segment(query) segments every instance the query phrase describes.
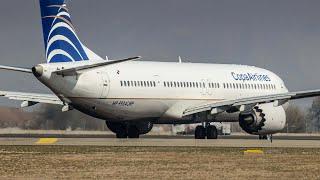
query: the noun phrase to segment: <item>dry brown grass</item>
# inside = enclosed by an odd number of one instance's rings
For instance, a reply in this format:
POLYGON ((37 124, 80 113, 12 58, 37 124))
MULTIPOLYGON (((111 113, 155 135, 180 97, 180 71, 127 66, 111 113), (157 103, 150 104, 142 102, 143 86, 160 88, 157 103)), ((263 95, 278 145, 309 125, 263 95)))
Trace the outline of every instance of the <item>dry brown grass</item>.
POLYGON ((69 179, 320 179, 320 149, 283 149, 279 148, 273 149, 261 149, 265 152, 263 155, 245 154, 242 152, 246 149, 232 148, 206 148, 172 147, 100 147, 78 146, 0 146, 0 179, 18 178, 37 179, 60 179, 64 178, 69 179))

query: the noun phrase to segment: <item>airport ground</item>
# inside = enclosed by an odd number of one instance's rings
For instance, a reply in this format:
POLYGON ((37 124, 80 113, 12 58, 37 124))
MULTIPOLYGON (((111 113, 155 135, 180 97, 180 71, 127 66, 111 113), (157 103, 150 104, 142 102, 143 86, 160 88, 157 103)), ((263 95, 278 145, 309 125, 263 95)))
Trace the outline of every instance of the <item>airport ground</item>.
POLYGON ((320 153, 319 149, 313 148, 259 148, 258 153, 244 153, 248 148, 178 147, 133 147, 93 146, 0 146, 0 178, 3 179, 320 179, 320 153))
POLYGON ((0 135, 0 179, 320 179, 320 135, 279 135, 275 137, 273 142, 259 140, 252 136, 239 135, 223 136, 218 140, 195 140, 188 136, 174 136, 162 135, 144 136, 140 139, 130 140, 118 140, 107 134, 96 134, 86 137, 80 133, 75 133, 78 137, 66 135, 54 138, 54 133, 49 134, 29 133, 24 136, 13 137, 6 134, 0 135))

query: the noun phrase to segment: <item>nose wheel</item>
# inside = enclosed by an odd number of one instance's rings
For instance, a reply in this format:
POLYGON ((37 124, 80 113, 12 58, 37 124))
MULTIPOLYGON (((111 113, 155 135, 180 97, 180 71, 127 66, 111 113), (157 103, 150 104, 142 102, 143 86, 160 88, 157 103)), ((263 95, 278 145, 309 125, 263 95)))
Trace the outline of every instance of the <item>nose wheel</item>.
POLYGON ((217 139, 218 137, 218 132, 216 127, 212 125, 208 124, 207 126, 202 126, 204 125, 198 126, 196 127, 195 132, 195 139, 217 139))

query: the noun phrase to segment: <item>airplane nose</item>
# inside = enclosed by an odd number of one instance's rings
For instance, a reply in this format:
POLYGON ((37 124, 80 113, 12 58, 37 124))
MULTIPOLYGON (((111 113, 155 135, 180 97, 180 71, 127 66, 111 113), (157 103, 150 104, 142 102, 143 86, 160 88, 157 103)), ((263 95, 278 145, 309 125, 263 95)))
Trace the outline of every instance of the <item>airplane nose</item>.
POLYGON ((37 78, 42 76, 43 74, 43 67, 39 65, 36 66, 32 68, 32 73, 33 71, 34 76, 38 77, 37 78))

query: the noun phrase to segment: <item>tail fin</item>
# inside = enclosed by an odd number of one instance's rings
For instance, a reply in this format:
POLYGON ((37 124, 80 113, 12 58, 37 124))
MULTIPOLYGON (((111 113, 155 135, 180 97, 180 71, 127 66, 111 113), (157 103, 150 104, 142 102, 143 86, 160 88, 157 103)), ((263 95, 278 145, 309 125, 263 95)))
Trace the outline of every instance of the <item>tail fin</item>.
POLYGON ((66 5, 64 0, 40 0, 41 15, 42 19, 43 32, 45 44, 45 53, 47 59, 47 63, 65 62, 69 62, 89 60, 101 60, 102 58, 97 55, 90 50, 82 44, 77 35, 75 29, 73 25, 66 5))

